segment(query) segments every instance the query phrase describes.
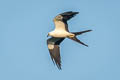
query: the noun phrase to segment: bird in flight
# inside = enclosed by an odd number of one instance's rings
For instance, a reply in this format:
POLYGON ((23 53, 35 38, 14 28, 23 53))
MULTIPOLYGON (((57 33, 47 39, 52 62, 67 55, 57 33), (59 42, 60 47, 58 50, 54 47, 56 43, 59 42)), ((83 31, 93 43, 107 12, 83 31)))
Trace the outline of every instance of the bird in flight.
POLYGON ((51 38, 47 39, 47 43, 50 55, 52 60, 54 64, 57 64, 55 65, 59 68, 57 69, 61 69, 61 60, 60 51, 60 47, 59 46, 62 41, 66 38, 70 39, 83 45, 87 47, 88 47, 88 45, 80 41, 76 36, 80 35, 84 33, 92 31, 93 30, 87 30, 79 32, 69 32, 68 27, 67 21, 69 20, 77 14, 80 12, 76 12, 68 11, 69 12, 65 12, 58 15, 53 19, 55 25, 55 29, 53 31, 49 32, 47 36, 51 36, 51 38))

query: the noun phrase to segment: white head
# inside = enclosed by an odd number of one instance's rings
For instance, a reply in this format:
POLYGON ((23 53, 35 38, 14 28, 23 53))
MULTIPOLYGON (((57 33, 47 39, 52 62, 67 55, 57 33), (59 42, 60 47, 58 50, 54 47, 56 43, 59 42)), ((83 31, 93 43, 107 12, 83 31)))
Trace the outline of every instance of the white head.
POLYGON ((47 36, 48 38, 48 36, 52 36, 52 32, 49 32, 47 36))

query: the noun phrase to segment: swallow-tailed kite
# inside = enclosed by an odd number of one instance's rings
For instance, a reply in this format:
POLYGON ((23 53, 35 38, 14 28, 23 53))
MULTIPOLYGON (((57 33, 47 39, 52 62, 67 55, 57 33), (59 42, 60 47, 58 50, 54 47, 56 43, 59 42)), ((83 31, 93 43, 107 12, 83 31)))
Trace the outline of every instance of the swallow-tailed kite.
POLYGON ((84 33, 92 31, 93 30, 87 30, 79 32, 69 32, 68 27, 67 21, 69 20, 77 14, 80 12, 75 12, 70 11, 62 13, 55 17, 53 21, 54 21, 55 27, 56 28, 52 31, 48 33, 49 34, 47 35, 52 37, 48 39, 47 42, 48 47, 50 54, 51 58, 54 64, 55 63, 57 65, 58 69, 61 69, 61 63, 60 50, 59 46, 62 41, 66 38, 68 38, 81 44, 88 47, 88 45, 86 45, 86 44, 82 42, 78 39, 77 38, 76 36, 80 35, 84 33))

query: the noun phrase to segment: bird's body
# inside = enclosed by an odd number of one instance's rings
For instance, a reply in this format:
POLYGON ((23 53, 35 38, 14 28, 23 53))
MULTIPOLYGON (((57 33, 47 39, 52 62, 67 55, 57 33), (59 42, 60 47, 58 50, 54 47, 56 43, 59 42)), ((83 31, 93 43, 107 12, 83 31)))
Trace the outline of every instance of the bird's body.
POLYGON ((49 35, 53 37, 60 38, 70 37, 74 37, 75 35, 66 31, 62 30, 55 30, 49 33, 49 35))
POLYGON ((55 29, 47 34, 49 35, 47 36, 51 36, 52 37, 48 39, 47 42, 48 47, 52 61, 55 62, 58 68, 61 69, 61 60, 59 46, 62 41, 66 38, 68 38, 81 44, 85 46, 89 46, 85 44, 78 39, 77 38, 77 37, 75 36, 80 35, 83 33, 89 32, 92 30, 88 30, 79 32, 69 32, 67 22, 69 20, 77 14, 78 14, 78 12, 74 12, 70 11, 69 12, 65 12, 61 14, 60 14, 53 19, 55 20, 53 20, 55 25, 55 29))

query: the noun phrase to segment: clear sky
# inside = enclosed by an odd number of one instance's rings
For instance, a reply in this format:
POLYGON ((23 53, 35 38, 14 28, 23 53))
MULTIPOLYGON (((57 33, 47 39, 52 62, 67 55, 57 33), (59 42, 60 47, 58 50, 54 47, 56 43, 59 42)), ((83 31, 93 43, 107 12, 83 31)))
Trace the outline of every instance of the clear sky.
POLYGON ((120 80, 120 23, 120 0, 0 0, 0 80, 120 80), (86 30, 91 28, 93 31, 82 35, 78 37, 80 40, 89 45, 89 47, 86 47, 70 40, 66 39, 62 42, 61 47, 62 70, 58 70, 56 66, 54 66, 52 62, 46 45, 47 35, 48 32, 54 29, 54 24, 52 20, 56 15, 66 11, 76 11, 81 12, 69 21, 69 30, 73 32, 78 31, 86 30))

